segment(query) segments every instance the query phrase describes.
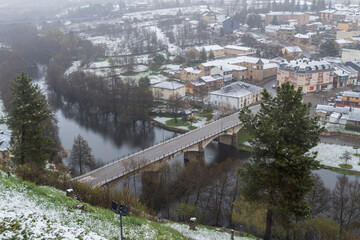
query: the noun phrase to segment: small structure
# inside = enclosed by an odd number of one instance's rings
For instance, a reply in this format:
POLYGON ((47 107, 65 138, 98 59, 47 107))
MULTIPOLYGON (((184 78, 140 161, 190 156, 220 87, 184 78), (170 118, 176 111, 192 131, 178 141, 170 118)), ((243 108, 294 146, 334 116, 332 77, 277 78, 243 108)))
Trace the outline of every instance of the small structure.
POLYGON ((193 218, 190 218, 189 224, 190 230, 196 230, 196 223, 197 219, 195 217, 191 217, 193 218))
POLYGON ((209 98, 210 104, 215 106, 236 109, 240 109, 244 107, 255 103, 261 100, 261 93, 263 90, 263 88, 247 83, 240 81, 224 87, 219 90, 209 93, 209 98))
POLYGON ((164 81, 164 82, 159 83, 152 86, 152 92, 155 99, 168 100, 172 96, 179 95, 177 96, 184 97, 185 95, 185 85, 175 82, 164 81))
POLYGON ((302 51, 300 47, 296 46, 287 46, 289 47, 285 47, 281 50, 284 56, 285 54, 287 57, 294 58, 298 58, 302 56, 302 51))

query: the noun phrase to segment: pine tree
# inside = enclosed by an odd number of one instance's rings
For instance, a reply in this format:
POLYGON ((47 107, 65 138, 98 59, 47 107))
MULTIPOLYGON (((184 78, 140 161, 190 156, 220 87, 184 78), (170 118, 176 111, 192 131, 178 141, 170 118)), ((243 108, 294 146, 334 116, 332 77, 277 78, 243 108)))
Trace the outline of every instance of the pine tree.
POLYGON ((69 161, 69 165, 72 170, 73 168, 73 171, 77 172, 81 175, 85 173, 86 170, 90 170, 94 164, 94 157, 91 152, 92 152, 92 150, 89 146, 87 141, 80 135, 78 135, 74 140, 69 161))
POLYGON ((11 108, 8 117, 6 121, 12 132, 11 142, 13 158, 14 162, 20 165, 28 163, 34 163, 39 167, 44 167, 50 153, 54 151, 51 147, 54 143, 53 139, 43 134, 51 127, 51 121, 52 113, 48 106, 46 98, 41 93, 37 85, 33 84, 31 79, 24 73, 20 73, 11 83, 11 90, 13 95, 13 99, 11 103, 11 108))
POLYGON ((208 59, 210 60, 214 60, 215 58, 214 54, 212 50, 210 50, 208 59))
POLYGON ((243 109, 239 115, 239 119, 243 122, 245 128, 252 137, 251 143, 253 148, 253 156, 250 163, 245 164, 243 168, 239 169, 239 173, 243 183, 241 191, 246 201, 258 203, 263 205, 267 208, 265 240, 269 240, 271 236, 272 221, 274 217, 274 212, 280 212, 289 218, 293 216, 300 218, 309 214, 309 207, 305 199, 306 194, 311 190, 314 185, 314 181, 311 175, 312 170, 318 169, 320 166, 319 162, 315 160, 316 153, 307 153, 311 148, 317 145, 321 129, 316 119, 309 116, 311 104, 302 103, 302 95, 300 89, 296 91, 291 83, 284 83, 277 90, 277 97, 273 97, 265 90, 263 93, 263 101, 260 111, 253 116, 248 108, 243 109))
POLYGON ((202 62, 206 62, 207 60, 207 56, 205 48, 202 48, 201 52, 200 53, 200 59, 202 62))

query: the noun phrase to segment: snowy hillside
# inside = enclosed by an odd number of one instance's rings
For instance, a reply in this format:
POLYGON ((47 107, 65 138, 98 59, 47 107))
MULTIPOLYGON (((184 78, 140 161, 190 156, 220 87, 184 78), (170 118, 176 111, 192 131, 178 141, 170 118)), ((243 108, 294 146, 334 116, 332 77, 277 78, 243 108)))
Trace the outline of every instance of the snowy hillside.
MULTIPOLYGON (((74 204, 80 203, 70 198, 66 197, 64 192, 50 187, 37 186, 12 177, 8 177, 0 170, 0 239, 100 239, 119 239, 119 217, 109 210, 93 207, 86 204, 86 210, 79 210, 74 208, 74 204)), ((199 227, 197 231, 190 231, 187 225, 176 223, 161 224, 143 219, 132 217, 124 217, 124 234, 127 239, 200 239, 213 240, 230 239, 229 233, 220 232, 204 227, 199 227)), ((245 240, 250 239, 237 237, 236 239, 245 240)))

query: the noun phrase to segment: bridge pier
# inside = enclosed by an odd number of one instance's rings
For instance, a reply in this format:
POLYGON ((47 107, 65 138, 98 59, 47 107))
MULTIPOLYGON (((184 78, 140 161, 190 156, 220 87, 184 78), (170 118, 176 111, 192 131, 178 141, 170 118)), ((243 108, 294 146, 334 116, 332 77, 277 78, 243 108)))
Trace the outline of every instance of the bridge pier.
POLYGON ((218 137, 218 141, 219 143, 235 147, 237 147, 238 143, 238 137, 236 132, 235 134, 229 135, 223 135, 218 137))
POLYGON ((194 161, 198 161, 203 163, 205 162, 205 158, 204 151, 189 151, 184 153, 184 159, 185 163, 187 162, 194 161))

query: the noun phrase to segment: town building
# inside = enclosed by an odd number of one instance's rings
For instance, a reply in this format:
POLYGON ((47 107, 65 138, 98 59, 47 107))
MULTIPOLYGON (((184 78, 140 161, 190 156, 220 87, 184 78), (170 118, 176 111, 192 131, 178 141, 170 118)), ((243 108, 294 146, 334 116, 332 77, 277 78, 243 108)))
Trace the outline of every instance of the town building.
POLYGON ((203 76, 198 79, 194 80, 186 81, 185 84, 186 90, 186 94, 198 96, 202 97, 210 91, 214 91, 219 89, 224 86, 224 80, 222 76, 220 75, 211 75, 209 76, 203 76))
POLYGON ((217 57, 223 56, 225 54, 224 52, 224 48, 218 45, 210 45, 206 46, 202 46, 193 48, 196 49, 199 53, 203 50, 201 49, 205 49, 205 51, 208 58, 211 52, 212 51, 214 55, 215 59, 217 57))
POLYGON ((240 27, 240 22, 238 18, 234 17, 229 17, 223 21, 223 31, 224 35, 231 34, 240 27))
POLYGON ((294 35, 294 43, 301 46, 310 46, 312 43, 312 38, 311 34, 298 34, 294 35))
POLYGON ((180 80, 182 81, 193 80, 197 79, 202 76, 204 75, 204 74, 200 68, 196 67, 189 67, 181 70, 180 76, 180 80))
POLYGON ((184 97, 185 95, 185 85, 175 82, 163 81, 165 82, 161 82, 152 86, 152 90, 153 96, 155 99, 162 100, 170 100, 168 99, 172 96, 177 96, 184 97))
POLYGON ((297 25, 302 26, 308 24, 309 24, 309 14, 301 12, 271 12, 266 14, 265 15, 265 26, 266 26, 273 23, 273 22, 277 22, 279 24, 288 24, 291 22, 295 23, 297 25))
POLYGON ((334 68, 335 68, 334 74, 333 85, 334 88, 339 87, 343 87, 349 85, 351 85, 357 83, 358 79, 358 70, 355 69, 348 65, 342 63, 340 64, 336 64, 334 68))
POLYGON ((287 41, 292 41, 296 32, 296 28, 292 25, 269 25, 265 27, 265 31, 266 33, 271 34, 278 37, 279 39, 287 41))
POLYGON ((350 128, 353 126, 360 126, 360 108, 348 107, 331 106, 327 105, 317 105, 314 115, 321 121, 337 124, 346 125, 346 128, 350 128))
POLYGON ((289 47, 285 47, 281 50, 283 55, 287 58, 289 59, 289 58, 293 59, 294 58, 300 58, 302 55, 302 51, 300 47, 296 46, 287 46, 289 47))
POLYGON ((296 60, 289 61, 285 61, 282 63, 280 63, 277 74, 277 79, 280 85, 285 82, 289 82, 293 84, 297 88, 295 89, 301 88, 305 92, 310 92, 323 90, 332 88, 334 71, 334 66, 328 62, 323 60, 311 60, 305 58, 296 60))
POLYGON ((343 62, 353 61, 357 61, 360 60, 360 50, 348 49, 343 48, 342 50, 342 54, 341 59, 343 62))
POLYGON ((358 92, 346 91, 342 93, 342 96, 339 96, 336 100, 336 106, 342 107, 346 106, 349 107, 360 108, 360 93, 358 92))
POLYGON ((247 83, 240 81, 234 83, 224 87, 216 91, 209 93, 209 100, 210 104, 214 106, 227 108, 230 109, 235 109, 237 110, 249 105, 253 104, 261 100, 261 93, 263 90, 263 88, 247 83))
POLYGON ((324 11, 320 11, 320 18, 323 24, 327 24, 332 23, 333 15, 336 11, 337 10, 322 10, 324 11))
POLYGON ((337 29, 340 31, 350 31, 354 28, 354 24, 353 21, 349 20, 342 20, 337 22, 337 29))

